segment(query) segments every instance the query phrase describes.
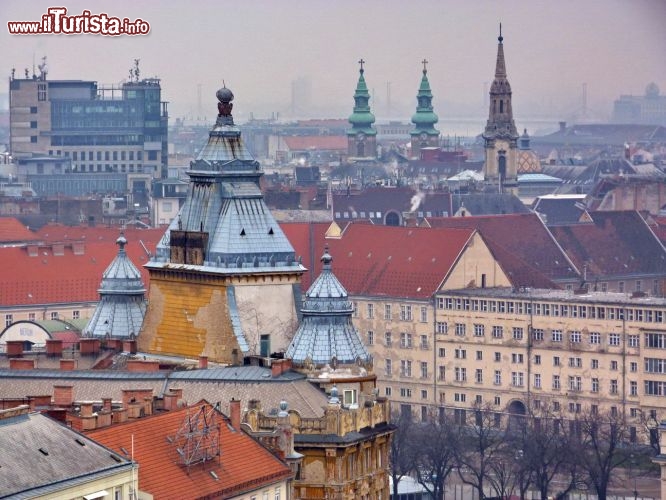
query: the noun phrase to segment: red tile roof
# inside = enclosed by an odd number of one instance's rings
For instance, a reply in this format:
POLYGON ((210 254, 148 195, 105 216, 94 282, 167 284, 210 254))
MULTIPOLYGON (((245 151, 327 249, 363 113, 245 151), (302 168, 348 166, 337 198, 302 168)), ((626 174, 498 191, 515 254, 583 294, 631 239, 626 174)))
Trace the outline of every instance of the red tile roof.
MULTIPOLYGON (((478 230, 506 272, 513 276, 523 275, 529 277, 521 267, 527 266, 533 270, 540 273, 549 280, 567 280, 572 281, 578 279, 578 274, 574 267, 539 217, 533 213, 484 216, 428 218, 428 223, 433 227, 444 227, 473 228, 478 230), (514 257, 513 262, 502 258, 510 255, 514 257)), ((534 284, 513 282, 519 286, 537 286, 534 284)))
POLYGON ((220 461, 213 460, 203 464, 192 465, 189 469, 178 463, 180 457, 174 444, 166 440, 175 436, 190 413, 191 418, 203 407, 207 412, 211 406, 203 400, 196 405, 89 432, 89 437, 120 454, 124 453, 123 448, 129 452, 133 449, 134 460, 138 462, 139 489, 151 494, 157 499, 228 498, 284 480, 291 475, 290 469, 265 448, 245 433, 231 428, 227 417, 218 412, 216 419, 220 429, 220 461), (211 475, 210 471, 216 473, 218 480, 211 475))
POLYGON ((18 219, 10 217, 0 217, 0 244, 35 241, 39 240, 40 238, 21 223, 18 219))
MULTIPOLYGON (((3 263, 3 267, 0 290, 0 305, 5 306, 28 304, 43 304, 67 302, 92 302, 100 300, 98 291, 102 278, 102 274, 117 255, 118 248, 115 242, 119 234, 117 228, 103 229, 90 232, 76 233, 88 237, 67 239, 64 230, 57 234, 50 233, 43 238, 55 242, 65 242, 61 255, 54 255, 54 249, 58 246, 51 243, 44 245, 0 248, 0 259, 3 263), (82 255, 75 252, 75 242, 84 241, 82 255)), ((150 252, 154 254, 156 245, 165 232, 162 228, 148 230, 130 230, 125 233, 128 242, 126 249, 128 256, 141 272, 144 285, 149 287, 149 275, 143 267, 148 258, 139 241, 143 242, 150 252)))
POLYGON ((588 279, 614 276, 639 275, 666 276, 666 250, 639 213, 635 211, 600 211, 588 213, 593 222, 556 226, 549 228, 555 238, 579 269, 587 268, 588 279))
POLYGON ((316 150, 336 150, 347 151, 348 145, 347 136, 288 136, 283 138, 285 143, 290 150, 295 151, 307 150, 311 149, 316 150))
POLYGON ((303 256, 303 264, 310 270, 304 277, 302 287, 304 291, 321 270, 320 258, 327 244, 333 259, 333 271, 350 295, 403 297, 426 299, 438 289, 475 231, 468 229, 439 229, 404 227, 363 224, 351 224, 346 227, 340 239, 325 239, 324 234, 329 224, 312 224, 286 223, 281 226, 298 255, 303 256))

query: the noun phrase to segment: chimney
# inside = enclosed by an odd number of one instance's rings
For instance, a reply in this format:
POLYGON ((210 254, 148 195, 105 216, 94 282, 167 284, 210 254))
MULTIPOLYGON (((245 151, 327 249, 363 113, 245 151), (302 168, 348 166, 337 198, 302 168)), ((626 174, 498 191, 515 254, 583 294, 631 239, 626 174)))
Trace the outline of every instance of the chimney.
POLYGON ((229 404, 230 406, 230 418, 232 427, 237 430, 240 430, 241 419, 241 415, 240 400, 232 399, 229 404))
POLYGON ((55 406, 68 407, 72 405, 73 399, 73 386, 56 385, 52 388, 54 388, 54 394, 53 398, 55 406))
POLYGON ((208 367, 208 357, 203 355, 200 355, 199 357, 198 364, 198 368, 201 369, 207 369, 208 367))
POLYGON ((46 350, 47 356, 52 357, 59 357, 62 355, 63 347, 63 343, 61 339, 46 339, 46 350))
POLYGON ((7 340, 6 343, 6 353, 7 357, 12 358, 18 358, 22 357, 23 353, 23 341, 19 340, 7 340))
POLYGON ((51 395, 43 395, 39 396, 28 396, 30 409, 32 411, 38 411, 39 408, 48 408, 51 404, 51 395))
POLYGON ((31 370, 35 368, 35 359, 14 358, 10 358, 9 362, 9 366, 10 370, 31 370))
POLYGON ((102 409, 105 411, 111 412, 112 410, 112 398, 107 398, 102 398, 102 409))
POLYGON ((79 341, 80 355, 95 355, 99 353, 100 349, 100 340, 95 338, 81 338, 79 341))
POLYGON ((283 360, 281 359, 273 359, 271 362, 271 374, 273 378, 280 376, 283 373, 284 369, 283 360))
POLYGON ((136 354, 137 352, 137 344, 136 340, 124 340, 122 344, 122 348, 123 352, 131 354, 136 354))
POLYGON ((71 371, 76 369, 76 361, 78 360, 72 359, 67 359, 61 358, 60 361, 60 370, 63 371, 71 371))
POLYGON ((91 417, 93 412, 93 403, 89 401, 85 402, 81 402, 80 405, 80 416, 85 418, 87 417, 91 417))

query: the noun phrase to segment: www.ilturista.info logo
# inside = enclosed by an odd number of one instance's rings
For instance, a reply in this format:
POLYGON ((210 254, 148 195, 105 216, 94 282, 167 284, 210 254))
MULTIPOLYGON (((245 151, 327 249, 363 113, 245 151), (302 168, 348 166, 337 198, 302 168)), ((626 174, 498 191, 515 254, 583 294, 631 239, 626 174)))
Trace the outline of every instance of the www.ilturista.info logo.
POLYGON ((87 10, 83 11, 81 15, 67 16, 67 9, 63 7, 50 7, 45 15, 43 14, 40 21, 11 21, 7 23, 9 33, 20 35, 55 34, 94 34, 115 36, 124 35, 147 35, 150 31, 149 23, 139 18, 133 21, 127 18, 117 18, 104 13, 94 14, 87 10))

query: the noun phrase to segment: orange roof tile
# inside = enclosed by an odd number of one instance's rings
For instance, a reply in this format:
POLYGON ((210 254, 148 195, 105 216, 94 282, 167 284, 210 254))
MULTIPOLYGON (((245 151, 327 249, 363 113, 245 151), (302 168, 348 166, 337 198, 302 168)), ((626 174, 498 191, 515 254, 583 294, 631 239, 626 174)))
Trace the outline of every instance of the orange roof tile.
MULTIPOLYGON (((0 304, 4 306, 72 302, 92 302, 100 300, 98 291, 102 278, 102 274, 117 255, 118 248, 115 242, 119 234, 117 228, 112 228, 102 232, 93 232, 86 239, 76 238, 72 241, 60 236, 51 241, 66 241, 61 255, 54 255, 54 247, 52 243, 33 246, 0 248, 0 259, 3 263, 2 282, 0 289, 0 304), (73 241, 84 241, 82 255, 75 252, 73 241)), ((125 233, 128 240, 126 250, 129 257, 141 272, 144 285, 149 287, 149 276, 143 265, 149 260, 139 241, 142 241, 151 253, 155 252, 156 245, 164 233, 164 229, 151 229, 149 230, 132 230, 125 233)))
POLYGON ((23 225, 18 219, 10 217, 0 217, 0 244, 5 243, 30 242, 39 240, 40 237, 23 225))
POLYGON ((291 475, 290 469, 270 452, 244 432, 235 430, 228 425, 229 419, 219 412, 217 422, 220 426, 220 459, 207 462, 205 467, 201 464, 190 466, 189 470, 178 462, 180 457, 176 450, 176 446, 167 439, 175 436, 188 415, 194 416, 202 406, 207 410, 211 408, 207 402, 202 401, 195 405, 90 432, 89 437, 119 453, 123 453, 123 448, 130 453, 133 447, 134 460, 138 462, 139 489, 153 495, 156 499, 226 498, 284 480, 291 475), (217 480, 211 475, 210 471, 216 472, 217 480))

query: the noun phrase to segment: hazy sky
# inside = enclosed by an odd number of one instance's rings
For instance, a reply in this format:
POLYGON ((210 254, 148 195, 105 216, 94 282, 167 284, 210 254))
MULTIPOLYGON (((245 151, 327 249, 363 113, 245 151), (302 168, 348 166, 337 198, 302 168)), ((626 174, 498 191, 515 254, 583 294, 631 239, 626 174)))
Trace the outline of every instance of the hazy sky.
POLYGON ((587 102, 590 113, 605 119, 610 113, 613 100, 621 94, 643 94, 646 84, 654 80, 666 94, 666 0, 245 0, 139 1, 135 0, 87 1, 1 0, 0 71, 8 77, 13 66, 22 78, 23 70, 47 55, 50 79, 89 79, 104 83, 118 83, 127 77, 134 58, 141 58, 142 77, 160 76, 172 117, 197 114, 197 87, 201 85, 204 114, 213 117, 216 107, 214 93, 224 79, 235 95, 235 115, 264 117, 275 111, 287 116, 291 108, 291 82, 301 77, 311 85, 309 103, 306 97, 297 104, 320 116, 345 118, 351 113, 352 97, 358 76, 358 58, 366 59, 366 80, 374 96, 370 103, 377 118, 387 118, 387 82, 391 82, 391 116, 408 118, 414 110, 422 66, 420 60, 427 58, 436 111, 442 119, 463 114, 487 115, 483 102, 485 85, 493 80, 499 22, 502 22, 508 75, 514 94, 514 114, 517 118, 547 114, 568 119, 582 108, 583 84, 587 84, 587 102), (38 20, 54 5, 67 7, 69 14, 79 14, 85 9, 122 18, 144 19, 152 29, 147 36, 53 35, 8 35, 6 21, 38 20))

